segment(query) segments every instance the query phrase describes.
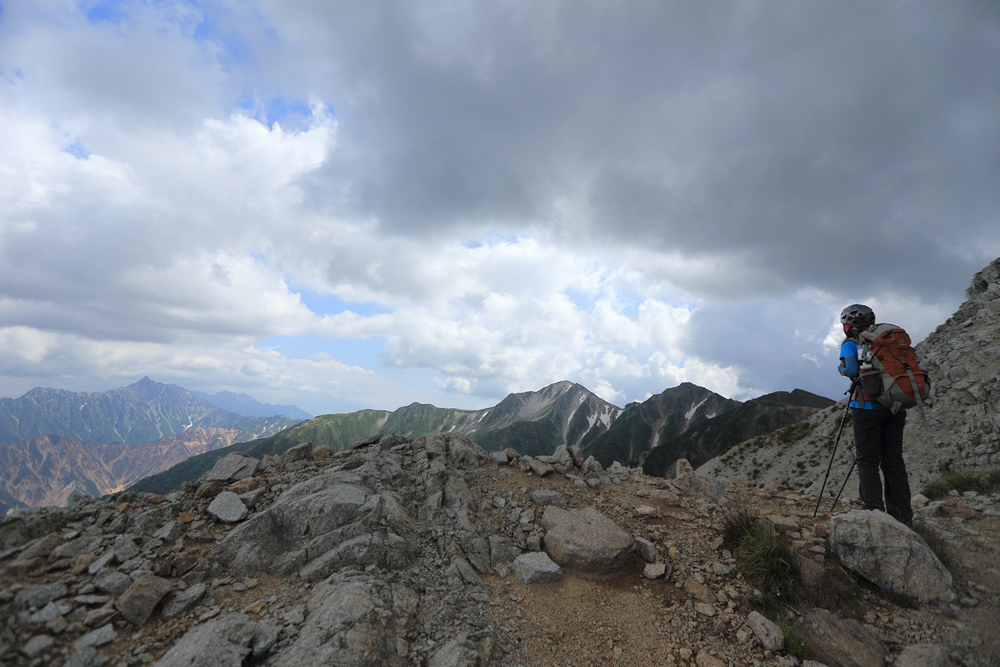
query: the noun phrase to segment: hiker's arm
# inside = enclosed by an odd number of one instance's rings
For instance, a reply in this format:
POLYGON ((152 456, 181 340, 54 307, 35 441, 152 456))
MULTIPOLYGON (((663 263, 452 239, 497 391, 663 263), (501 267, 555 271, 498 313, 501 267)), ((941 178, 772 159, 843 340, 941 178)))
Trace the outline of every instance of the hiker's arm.
POLYGON ((852 378, 857 378, 860 372, 860 368, 858 360, 855 356, 851 356, 841 357, 841 365, 838 369, 841 375, 852 378))

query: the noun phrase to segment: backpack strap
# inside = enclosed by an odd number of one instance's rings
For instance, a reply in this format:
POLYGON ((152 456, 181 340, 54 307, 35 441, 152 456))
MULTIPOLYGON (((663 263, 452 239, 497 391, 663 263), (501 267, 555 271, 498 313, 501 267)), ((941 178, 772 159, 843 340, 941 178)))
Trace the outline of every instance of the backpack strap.
POLYGON ((920 391, 909 364, 904 361, 903 365, 906 370, 913 392, 918 404, 924 428, 929 430, 930 426, 927 417, 920 391))

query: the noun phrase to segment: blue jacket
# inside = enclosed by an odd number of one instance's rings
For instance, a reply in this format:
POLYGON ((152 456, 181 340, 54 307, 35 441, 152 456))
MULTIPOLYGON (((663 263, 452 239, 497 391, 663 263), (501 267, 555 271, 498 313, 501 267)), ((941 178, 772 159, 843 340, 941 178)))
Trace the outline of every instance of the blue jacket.
MULTIPOLYGON (((859 355, 860 345, 856 339, 847 339, 842 345, 840 353, 840 358, 841 364, 838 370, 841 375, 853 379, 857 379, 860 373, 860 362, 859 355)), ((887 408, 877 401, 870 400, 860 401, 856 391, 855 394, 851 396, 850 407, 854 408, 872 410, 883 410, 887 408)))

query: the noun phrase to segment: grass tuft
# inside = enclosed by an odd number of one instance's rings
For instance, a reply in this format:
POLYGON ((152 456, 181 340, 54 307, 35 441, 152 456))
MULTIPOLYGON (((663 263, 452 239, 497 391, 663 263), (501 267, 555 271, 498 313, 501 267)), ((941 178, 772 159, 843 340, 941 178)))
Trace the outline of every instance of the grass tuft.
POLYGON ((764 613, 770 617, 778 614, 786 603, 791 602, 794 591, 800 579, 799 567, 794 553, 783 538, 771 526, 744 512, 738 512, 727 517, 723 525, 723 539, 737 557, 739 570, 762 594, 760 605, 764 613))
POLYGON ((940 477, 930 481, 922 488, 921 493, 931 499, 941 498, 953 490, 963 493, 967 491, 974 491, 978 493, 985 493, 1000 491, 1000 469, 992 469, 984 471, 973 470, 966 468, 951 469, 946 467, 941 470, 940 477))

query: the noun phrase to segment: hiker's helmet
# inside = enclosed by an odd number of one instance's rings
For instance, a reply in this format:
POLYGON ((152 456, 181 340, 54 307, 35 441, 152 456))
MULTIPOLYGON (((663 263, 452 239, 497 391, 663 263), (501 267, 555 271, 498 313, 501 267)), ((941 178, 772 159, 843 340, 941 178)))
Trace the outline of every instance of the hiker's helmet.
POLYGON ((852 338, 875 323, 875 315, 870 307, 860 304, 852 304, 844 309, 841 314, 841 320, 846 337, 852 338))

